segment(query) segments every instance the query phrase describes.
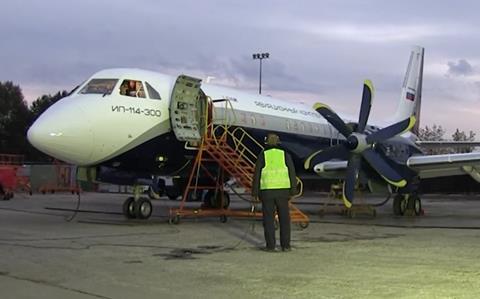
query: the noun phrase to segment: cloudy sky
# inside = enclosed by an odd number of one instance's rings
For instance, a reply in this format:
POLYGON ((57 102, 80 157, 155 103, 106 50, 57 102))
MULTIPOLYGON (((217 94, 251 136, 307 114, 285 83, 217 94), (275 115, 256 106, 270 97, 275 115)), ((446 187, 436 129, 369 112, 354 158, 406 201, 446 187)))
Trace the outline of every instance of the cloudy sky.
POLYGON ((169 1, 159 0, 114 1, 110 0, 57 0, 5 0, 1 4, 0 81, 10 80, 21 86, 28 102, 43 94, 72 88, 100 69, 112 67, 138 67, 176 75, 183 73, 203 78, 214 77, 210 82, 256 92, 258 87, 258 61, 253 61, 251 53, 270 52, 271 58, 264 61, 263 93, 293 101, 311 103, 318 101, 327 103, 340 113, 358 114, 363 79, 372 79, 376 89, 371 118, 380 120, 392 114, 396 108, 411 46, 420 45, 426 47, 422 112, 422 125, 440 124, 452 132, 458 127, 463 130, 474 130, 480 138, 480 24, 478 1, 407 1, 313 0, 309 1, 273 0, 256 1, 198 0, 169 1))

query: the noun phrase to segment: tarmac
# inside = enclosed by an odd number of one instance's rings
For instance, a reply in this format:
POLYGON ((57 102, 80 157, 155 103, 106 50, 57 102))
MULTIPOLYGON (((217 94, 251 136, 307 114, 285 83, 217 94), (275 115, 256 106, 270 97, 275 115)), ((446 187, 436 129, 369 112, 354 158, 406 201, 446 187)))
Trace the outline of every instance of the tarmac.
MULTIPOLYGON (((76 195, 64 194, 33 195, 17 194, 11 201, 0 201, 0 298, 480 298, 480 195, 429 195, 423 197, 424 216, 393 216, 390 202, 376 208, 376 217, 364 214, 351 219, 339 213, 339 208, 329 205, 322 215, 320 202, 325 202, 325 194, 310 193, 299 200, 298 207, 310 216, 311 223, 305 230, 294 224, 292 231, 292 251, 271 253, 260 250, 263 245, 263 229, 260 220, 230 218, 222 224, 217 217, 182 219, 178 225, 168 223, 170 209, 180 203, 163 199, 153 201, 154 215, 148 220, 128 220, 120 213, 127 194, 83 193, 80 199, 79 212, 75 213, 78 202, 76 195)), ((234 207, 248 209, 248 205, 234 196, 231 203, 234 207)), ((381 198, 367 198, 368 202, 379 205, 385 200, 381 198)))

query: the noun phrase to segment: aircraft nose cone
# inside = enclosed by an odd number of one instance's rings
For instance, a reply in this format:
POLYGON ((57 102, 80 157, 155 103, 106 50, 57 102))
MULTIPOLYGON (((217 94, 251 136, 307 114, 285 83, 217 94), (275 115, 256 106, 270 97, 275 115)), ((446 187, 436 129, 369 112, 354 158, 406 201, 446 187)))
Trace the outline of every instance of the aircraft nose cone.
POLYGON ((94 134, 85 113, 76 105, 60 101, 52 106, 39 117, 28 130, 27 137, 30 143, 39 150, 57 159, 70 163, 78 165, 86 165, 90 163, 93 149, 94 134))

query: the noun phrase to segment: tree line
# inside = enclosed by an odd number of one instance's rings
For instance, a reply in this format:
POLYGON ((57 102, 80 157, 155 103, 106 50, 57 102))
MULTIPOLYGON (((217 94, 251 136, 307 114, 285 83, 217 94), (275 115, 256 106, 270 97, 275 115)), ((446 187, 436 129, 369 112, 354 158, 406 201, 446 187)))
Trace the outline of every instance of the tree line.
POLYGON ((17 154, 25 156, 26 161, 35 162, 46 162, 51 161, 51 158, 40 152, 30 145, 26 137, 28 129, 33 123, 48 107, 62 98, 68 95, 68 91, 60 91, 53 95, 43 95, 34 101, 29 105, 25 100, 21 88, 10 81, 0 82, 0 154, 17 154))
MULTIPOLYGON (((445 139, 444 134, 445 136, 446 130, 440 125, 435 124, 431 127, 427 126, 424 128, 420 128, 418 134, 418 138, 423 141, 462 141, 471 142, 469 141, 475 141, 476 132, 475 134, 471 129, 467 134, 463 131, 461 131, 457 128, 455 132, 451 135, 451 139, 445 139)), ((426 154, 438 154, 461 153, 468 153, 473 151, 474 147, 468 146, 456 146, 458 147, 442 148, 434 148, 426 150, 426 154)))

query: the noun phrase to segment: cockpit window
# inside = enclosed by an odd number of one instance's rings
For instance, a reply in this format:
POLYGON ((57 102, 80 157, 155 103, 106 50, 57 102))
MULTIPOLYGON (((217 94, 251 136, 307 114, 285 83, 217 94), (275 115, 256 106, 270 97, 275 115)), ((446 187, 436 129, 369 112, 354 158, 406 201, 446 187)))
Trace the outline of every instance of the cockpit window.
POLYGON ((148 92, 150 98, 152 99, 156 99, 161 100, 160 94, 147 82, 145 82, 148 92))
POLYGON ((79 93, 82 94, 102 94, 104 95, 111 94, 115 86, 118 81, 118 79, 92 79, 81 89, 79 93))
POLYGON ((70 96, 71 95, 78 90, 80 86, 82 86, 84 82, 82 82, 82 83, 78 85, 69 92, 68 92, 67 96, 70 96))
POLYGON ((133 97, 145 98, 146 96, 145 90, 141 81, 127 79, 123 81, 120 87, 120 94, 123 95, 133 97))

